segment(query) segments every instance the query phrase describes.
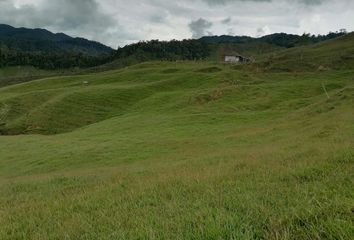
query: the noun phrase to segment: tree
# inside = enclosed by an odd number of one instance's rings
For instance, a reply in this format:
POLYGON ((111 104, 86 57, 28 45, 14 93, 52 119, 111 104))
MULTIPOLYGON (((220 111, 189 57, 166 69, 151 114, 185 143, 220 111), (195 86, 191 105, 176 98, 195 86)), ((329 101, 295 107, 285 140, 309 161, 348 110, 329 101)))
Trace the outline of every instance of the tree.
POLYGON ((342 29, 340 29, 340 33, 345 34, 347 34, 347 30, 344 28, 342 29))

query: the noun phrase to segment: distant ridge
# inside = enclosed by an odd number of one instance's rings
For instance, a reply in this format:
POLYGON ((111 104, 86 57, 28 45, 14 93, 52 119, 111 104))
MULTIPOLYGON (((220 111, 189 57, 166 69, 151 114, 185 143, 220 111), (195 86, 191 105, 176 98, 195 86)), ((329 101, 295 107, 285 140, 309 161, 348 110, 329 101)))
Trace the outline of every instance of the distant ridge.
POLYGON ((162 60, 174 61, 179 60, 204 60, 221 61, 223 54, 236 52, 247 57, 254 58, 258 58, 262 55, 292 48, 305 46, 309 46, 340 37, 346 34, 346 32, 336 32, 325 35, 312 35, 308 34, 298 35, 282 33, 277 33, 257 38, 246 36, 230 36, 226 35, 220 36, 206 36, 199 39, 192 39, 164 41, 154 40, 140 42, 131 44, 119 49, 115 52, 114 59, 115 66, 120 67, 147 61, 162 60))
MULTIPOLYGON (((206 36, 199 39, 191 39, 164 41, 157 40, 141 41, 123 47, 116 50, 97 42, 88 40, 83 38, 74 38, 63 33, 53 33, 44 29, 39 29, 17 28, 4 24, 0 24, 0 67, 9 66, 32 66, 43 69, 51 69, 80 68, 97 67, 103 65, 100 69, 119 68, 143 62, 150 61, 208 60, 215 61, 220 61, 223 55, 227 53, 234 52, 255 59, 264 59, 265 55, 289 49, 295 49, 298 47, 310 46, 346 35, 345 31, 336 32, 325 35, 314 35, 308 34, 298 35, 282 33, 277 33, 257 38, 246 36, 206 36)), ((274 65, 273 62, 267 65, 274 65)), ((345 62, 347 57, 343 57, 345 62)))
POLYGON ((53 54, 80 53, 93 56, 112 53, 114 50, 111 48, 95 41, 91 41, 83 38, 74 38, 63 33, 53 33, 47 30, 43 29, 16 28, 5 24, 0 24, 0 46, 8 48, 10 50, 17 50, 27 52, 36 52, 53 54))
POLYGON ((272 44, 276 46, 285 48, 289 48, 317 43, 336 38, 342 36, 346 34, 346 32, 332 32, 326 35, 313 35, 307 34, 299 35, 283 33, 276 33, 256 38, 247 36, 231 36, 227 35, 215 36, 206 36, 199 39, 200 41, 211 44, 240 44, 261 43, 265 43, 272 44))

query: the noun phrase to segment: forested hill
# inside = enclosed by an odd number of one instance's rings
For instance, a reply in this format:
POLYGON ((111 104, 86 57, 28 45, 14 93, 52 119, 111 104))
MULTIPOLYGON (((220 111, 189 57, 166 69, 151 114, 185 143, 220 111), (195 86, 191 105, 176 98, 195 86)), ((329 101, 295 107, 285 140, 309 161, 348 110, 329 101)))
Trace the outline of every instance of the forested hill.
POLYGON ((277 33, 264 36, 259 38, 255 38, 246 36, 230 36, 226 35, 218 36, 208 36, 202 37, 199 41, 210 44, 240 44, 263 43, 271 44, 280 47, 288 48, 312 44, 336 38, 342 36, 346 34, 346 30, 342 30, 339 32, 332 32, 326 35, 314 35, 308 34, 298 35, 283 33, 277 33))
POLYGON ((62 33, 55 34, 45 29, 38 29, 16 28, 8 25, 0 24, 0 67, 9 66, 32 66, 43 69, 61 69, 77 67, 84 68, 101 65, 110 61, 114 51, 113 49, 100 43, 81 38, 74 38, 62 33))
POLYGON ((114 50, 100 43, 80 38, 74 38, 62 33, 55 34, 43 29, 36 29, 16 28, 6 25, 0 25, 0 67, 25 65, 32 66, 43 69, 60 69, 77 67, 84 68, 93 67, 104 65, 102 68, 117 68, 147 61, 160 60, 166 61, 185 60, 201 60, 205 59, 218 61, 223 54, 231 52, 236 52, 255 59, 259 56, 272 52, 300 46, 310 45, 339 37, 347 33, 344 31, 315 36, 309 34, 297 35, 282 33, 271 34, 260 38, 255 38, 244 36, 209 36, 194 40, 183 40, 161 41, 157 40, 143 41, 136 43, 114 50))
POLYGON ((342 32, 330 33, 327 35, 320 35, 316 36, 307 34, 301 35, 295 35, 283 33, 279 33, 265 36, 260 38, 254 38, 246 36, 208 36, 195 40, 185 40, 179 41, 175 40, 169 41, 161 41, 155 40, 138 42, 118 49, 114 55, 116 66, 124 66, 146 61, 157 60, 199 60, 204 59, 215 60, 219 60, 220 56, 228 52, 237 52, 251 57, 255 57, 262 54, 279 50, 301 46, 310 45, 345 35, 347 33, 343 31, 342 32))
POLYGON ((100 43, 81 38, 74 38, 62 33, 55 34, 47 30, 41 29, 15 28, 11 26, 3 24, 0 24, 0 44, 4 50, 5 47, 9 50, 18 50, 26 52, 35 52, 55 54, 70 53, 78 53, 92 55, 108 54, 112 52, 113 49, 100 43))

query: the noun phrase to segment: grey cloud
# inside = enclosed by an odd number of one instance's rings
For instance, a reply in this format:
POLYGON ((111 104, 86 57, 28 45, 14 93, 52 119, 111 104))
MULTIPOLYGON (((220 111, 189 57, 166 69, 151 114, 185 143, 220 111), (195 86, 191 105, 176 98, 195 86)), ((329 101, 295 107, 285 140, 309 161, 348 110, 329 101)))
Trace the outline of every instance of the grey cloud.
POLYGON ((270 2, 273 0, 202 0, 205 2, 209 4, 210 5, 224 5, 228 3, 243 2, 270 2))
POLYGON ((307 5, 317 5, 321 4, 327 0, 299 0, 299 2, 304 4, 307 5))
MULTIPOLYGON (((202 0, 205 2, 210 5, 223 5, 231 3, 250 2, 263 2, 276 3, 280 1, 278 0, 202 0)), ((296 2, 307 5, 318 5, 329 0, 286 0, 293 3, 296 2)))
POLYGON ((227 24, 231 23, 232 20, 231 17, 227 17, 229 18, 226 18, 220 22, 222 22, 222 24, 227 24))
MULTIPOLYGON (((94 0, 57 0, 53 1, 45 0, 41 2, 38 6, 32 5, 23 5, 16 8, 12 0, 0 0, 0 22, 20 27, 29 27, 46 28, 53 31, 63 31, 70 34, 81 36, 97 40, 102 41, 106 38, 112 37, 112 33, 109 29, 119 26, 115 19, 101 10, 100 5, 94 0)), ((126 34, 123 29, 120 34, 126 34)))
POLYGON ((263 36, 265 33, 264 29, 262 28, 258 28, 257 31, 257 35, 255 36, 259 37, 263 36))
POLYGON ((177 1, 155 0, 25 0, 0 0, 0 23, 34 28, 38 27, 47 29, 54 32, 64 32, 70 35, 83 37, 100 41, 113 47, 142 40, 157 39, 167 40, 172 39, 181 39, 190 37, 190 32, 196 38, 213 33, 219 35, 227 34, 238 35, 249 35, 254 36, 276 32, 284 32, 301 34, 306 31, 316 34, 323 34, 345 28, 350 31, 354 31, 354 0, 335 1, 331 0, 181 0, 177 1), (196 15, 201 19, 195 19, 196 15), (268 26, 261 28, 257 30, 261 26, 268 26))
POLYGON ((227 34, 232 36, 235 35, 234 30, 232 28, 228 28, 230 29, 227 29, 227 34))
POLYGON ((38 8, 31 5, 26 5, 16 8, 11 0, 3 0, 1 3, 0 14, 0 18, 2 22, 6 22, 18 25, 30 25, 34 23, 40 27, 54 26, 64 30, 82 27, 85 25, 90 25, 95 28, 114 24, 114 20, 110 17, 106 15, 100 10, 99 6, 95 0, 74 0, 76 1, 68 0, 44 1, 38 8))
POLYGON ((207 34, 210 35, 212 35, 212 33, 208 31, 207 30, 211 28, 213 24, 210 22, 202 18, 199 19, 195 21, 192 21, 189 25, 190 31, 191 31, 193 35, 191 36, 194 38, 199 38, 207 34))
POLYGON ((149 17, 151 18, 149 20, 154 23, 161 23, 159 24, 167 23, 168 21, 168 14, 164 13, 158 13, 160 14, 155 14, 149 17))

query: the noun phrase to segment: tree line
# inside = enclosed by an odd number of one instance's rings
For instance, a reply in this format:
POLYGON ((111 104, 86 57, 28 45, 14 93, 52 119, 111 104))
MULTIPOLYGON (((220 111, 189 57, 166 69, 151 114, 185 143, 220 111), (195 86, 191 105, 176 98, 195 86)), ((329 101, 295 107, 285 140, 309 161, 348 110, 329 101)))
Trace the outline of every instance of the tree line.
POLYGON ((43 69, 61 69, 77 67, 84 68, 96 66, 104 64, 108 62, 112 61, 112 55, 101 55, 95 56, 89 55, 82 53, 67 53, 63 54, 43 52, 27 52, 16 50, 7 50, 3 48, 0 48, 0 67, 11 66, 28 65, 43 69))
POLYGON ((338 37, 346 34, 345 30, 338 32, 315 36, 308 34, 304 34, 300 36, 282 33, 274 34, 259 38, 226 36, 204 37, 198 40, 187 40, 177 41, 179 40, 165 41, 154 40, 148 41, 142 41, 119 48, 111 53, 98 54, 94 55, 81 52, 62 52, 62 53, 46 51, 24 51, 17 49, 10 49, 5 44, 0 45, 0 67, 8 66, 29 65, 39 68, 46 69, 59 69, 79 67, 80 68, 87 68, 96 66, 115 61, 117 66, 125 66, 145 61, 160 60, 165 61, 188 60, 201 60, 210 57, 218 44, 226 43, 231 44, 247 44, 256 42, 263 43, 268 43, 280 47, 288 48, 316 43, 338 37))
POLYGON ((168 61, 183 60, 197 60, 204 59, 209 56, 210 51, 207 44, 196 40, 188 40, 176 41, 178 40, 166 41, 153 40, 149 41, 143 41, 133 44, 127 46, 123 48, 118 48, 114 56, 117 59, 125 58, 133 56, 138 60, 164 60, 168 61))

